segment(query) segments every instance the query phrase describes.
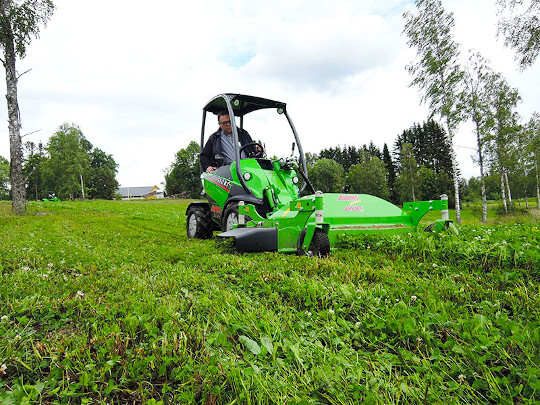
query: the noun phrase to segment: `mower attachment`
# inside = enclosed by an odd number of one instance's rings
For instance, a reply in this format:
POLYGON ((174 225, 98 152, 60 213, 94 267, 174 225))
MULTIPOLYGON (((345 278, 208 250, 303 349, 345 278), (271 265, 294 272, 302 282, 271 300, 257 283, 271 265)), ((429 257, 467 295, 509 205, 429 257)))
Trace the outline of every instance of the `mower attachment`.
POLYGON ((218 234, 217 236, 223 238, 234 238, 236 241, 236 247, 239 251, 246 252, 274 251, 278 250, 278 236, 276 227, 260 228, 253 228, 238 228, 218 234))

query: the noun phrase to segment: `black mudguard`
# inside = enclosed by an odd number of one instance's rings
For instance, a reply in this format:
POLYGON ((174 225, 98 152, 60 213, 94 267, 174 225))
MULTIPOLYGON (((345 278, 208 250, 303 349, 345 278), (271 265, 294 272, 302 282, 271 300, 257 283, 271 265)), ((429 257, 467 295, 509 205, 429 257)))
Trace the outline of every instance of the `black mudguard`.
POLYGON ((236 247, 239 251, 248 252, 277 251, 278 247, 278 241, 277 228, 273 227, 268 227, 262 228, 256 227, 258 228, 237 228, 217 235, 218 237, 225 238, 234 238, 236 241, 236 247))

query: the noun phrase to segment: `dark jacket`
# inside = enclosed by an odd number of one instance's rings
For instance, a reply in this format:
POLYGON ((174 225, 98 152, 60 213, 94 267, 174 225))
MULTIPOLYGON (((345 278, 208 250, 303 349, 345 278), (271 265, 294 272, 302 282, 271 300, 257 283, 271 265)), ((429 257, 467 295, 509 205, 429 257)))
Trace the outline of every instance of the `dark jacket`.
MULTIPOLYGON (((200 155, 200 162, 203 172, 210 166, 218 167, 218 163, 214 156, 221 155, 221 129, 219 129, 211 135, 205 145, 200 155)), ((247 131, 243 129, 237 127, 237 131, 240 144, 243 146, 249 143, 253 142, 251 137, 247 131)))

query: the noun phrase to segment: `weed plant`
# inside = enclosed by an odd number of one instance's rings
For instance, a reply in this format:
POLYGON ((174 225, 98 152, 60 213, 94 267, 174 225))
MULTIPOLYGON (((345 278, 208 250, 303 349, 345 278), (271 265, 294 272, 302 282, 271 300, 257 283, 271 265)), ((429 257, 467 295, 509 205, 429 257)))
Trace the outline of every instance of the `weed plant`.
POLYGON ((420 233, 389 238, 362 237, 342 239, 340 248, 325 259, 270 253, 238 254, 228 242, 188 240, 185 235, 185 201, 29 203, 29 216, 11 217, 8 203, 0 203, 0 404, 36 403, 128 404, 349 404, 360 403, 529 404, 540 402, 540 326, 539 315, 540 223, 530 216, 506 225, 462 226, 460 235, 420 233))

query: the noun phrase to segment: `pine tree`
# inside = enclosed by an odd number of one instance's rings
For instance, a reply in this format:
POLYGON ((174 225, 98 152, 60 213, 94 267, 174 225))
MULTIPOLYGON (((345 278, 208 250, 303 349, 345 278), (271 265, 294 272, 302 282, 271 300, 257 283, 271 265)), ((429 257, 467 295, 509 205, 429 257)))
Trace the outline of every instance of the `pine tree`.
POLYGON ((383 149, 383 158, 382 160, 384 164, 388 174, 388 184, 390 199, 392 202, 397 203, 398 198, 395 190, 396 176, 396 170, 395 165, 391 157, 387 144, 385 142, 383 149))

